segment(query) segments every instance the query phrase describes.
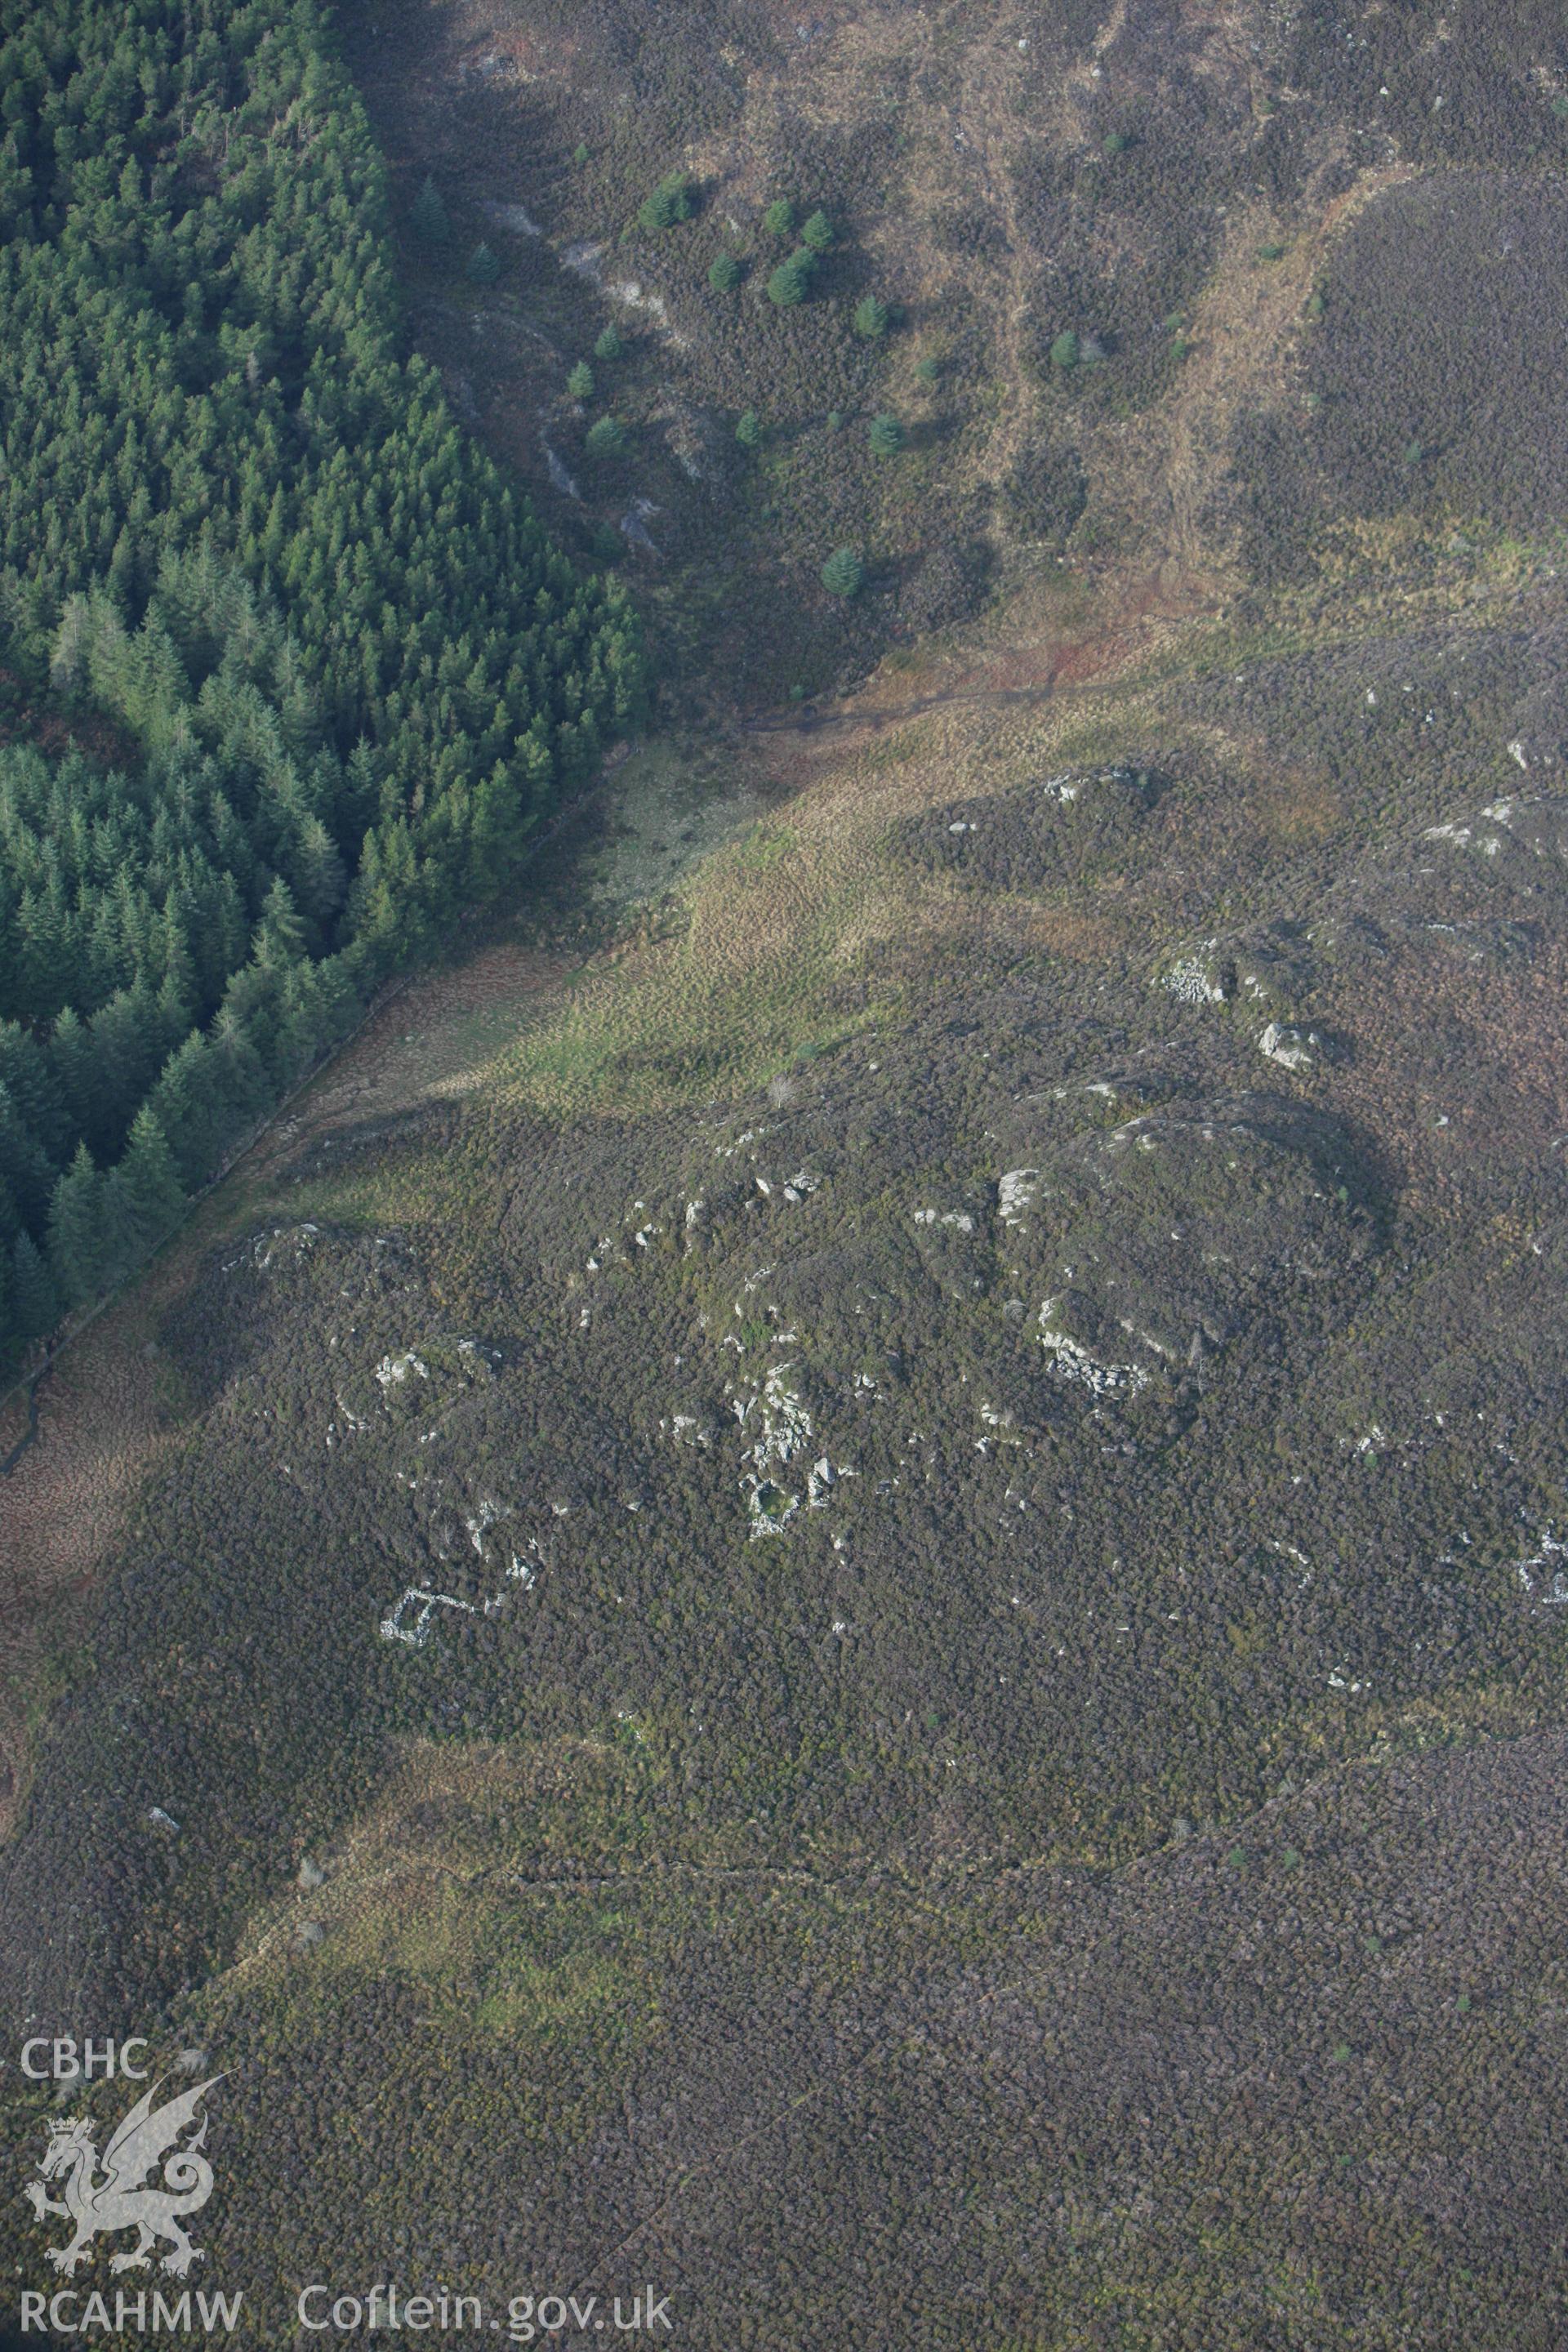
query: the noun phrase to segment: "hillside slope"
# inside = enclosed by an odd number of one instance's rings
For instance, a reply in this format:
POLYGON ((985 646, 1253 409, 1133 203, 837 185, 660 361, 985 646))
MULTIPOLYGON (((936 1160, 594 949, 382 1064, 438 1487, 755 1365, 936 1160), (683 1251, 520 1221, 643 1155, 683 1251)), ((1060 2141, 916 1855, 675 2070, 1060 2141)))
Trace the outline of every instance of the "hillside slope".
MULTIPOLYGON (((40 1740, 25 1817, 0 1859, 0 1982, 14 2014, 140 2027, 225 2069, 207 2264, 278 2341, 309 2279, 671 2297, 678 2342, 698 2345, 1497 2350, 1561 2340, 1564 1493, 1568 635, 1546 339, 1561 343, 1562 33, 1549 12, 957 7, 686 13, 458 5, 350 16, 348 44, 411 206, 437 178, 447 260, 409 227, 411 315, 479 428, 524 464, 576 463, 548 375, 624 313, 560 257, 680 168, 701 201, 626 258, 668 312, 614 360, 628 451, 547 510, 584 545, 644 496, 665 509, 659 560, 634 553, 669 728, 613 768, 541 874, 526 941, 394 1007, 223 1192, 150 1294, 163 1418, 40 1740), (838 490, 785 368, 762 457, 729 454, 764 350, 862 370, 844 396, 879 410, 938 337, 952 427, 838 490), (838 207, 816 316, 703 327, 719 231, 780 194, 838 207), (945 556, 990 585, 931 636, 903 598, 945 556), (724 423, 723 484, 687 481, 658 405, 724 423), (1071 450, 1082 502, 1045 527, 1007 487, 1071 450), (500 203, 524 207, 498 280, 447 283, 500 203), (873 562, 847 608, 814 587, 825 547, 855 538, 873 562), (842 313, 878 285, 910 314, 868 354, 842 313), (698 591, 718 545, 735 572, 705 612, 698 591)), ((13 2212, 0 2242, 32 2284, 38 2236, 13 2212)), ((44 2101, 13 2087, 10 2121, 31 2140, 44 2101)), ((50 1422, 16 1479, 48 1477, 50 1422)))
POLYGON ((656 2244, 702 2343, 764 2307, 777 2344, 833 2326, 853 2291, 895 2327, 901 2247, 925 2265, 916 2342, 967 2343, 971 2324, 1094 2343, 1101 2306, 1169 2342, 1349 2341, 1510 2343, 1550 2265, 1496 2168, 1550 2166, 1555 2097, 1519 2041, 1551 1985, 1521 1941, 1543 1741, 1561 1726, 1563 1099, 1557 1059, 1568 824, 1550 778, 1519 774, 1555 738, 1558 589, 1387 641, 1342 612, 1288 656, 1190 622, 1148 671, 1000 709, 960 701, 815 751, 816 778, 679 884, 656 940, 538 992, 519 1041, 393 1117, 307 1125, 163 1326, 191 1434, 151 1480, 93 1634, 97 1673, 57 1709, 26 1825, 5 1860, 8 1995, 39 2015, 170 2013, 247 2086, 224 2141, 247 2186, 212 2233, 227 2275, 310 2275, 298 2214, 370 2265, 394 2212, 416 2266, 465 2262, 495 2292, 514 2259, 494 2217, 525 2179, 531 2261, 625 2286, 656 2244), (379 2195, 343 2200, 307 2137, 320 2095, 360 2116, 379 2195), (1399 1842, 1433 1805, 1496 1861, 1489 1905, 1453 1923, 1430 1874, 1468 1870, 1452 1841, 1399 1842), (1413 2099, 1440 2116, 1457 2185, 1438 2190, 1384 2123, 1413 2099), (1224 2222, 1182 2294, 1158 2284, 1192 2212, 1194 2162, 1224 2222), (468 2144, 460 2216, 409 2147, 468 2144), (788 2295, 727 2287, 730 2232, 788 2295), (1192 1985, 1190 2024, 1139 2009, 1149 1980, 1192 1985), (1219 2035, 1213 2092, 1188 2085, 1185 2033, 1219 2035), (779 2202, 780 2168, 831 2186, 830 2208, 779 2202), (1531 2086, 1495 2142, 1498 2069, 1531 2086), (1464 2234, 1470 2283, 1455 2306, 1449 2226, 1464 2234), (1173 1963, 1170 1903, 1206 1954, 1173 1963), (302 1853, 328 1871, 320 1891, 289 1891, 302 1853))

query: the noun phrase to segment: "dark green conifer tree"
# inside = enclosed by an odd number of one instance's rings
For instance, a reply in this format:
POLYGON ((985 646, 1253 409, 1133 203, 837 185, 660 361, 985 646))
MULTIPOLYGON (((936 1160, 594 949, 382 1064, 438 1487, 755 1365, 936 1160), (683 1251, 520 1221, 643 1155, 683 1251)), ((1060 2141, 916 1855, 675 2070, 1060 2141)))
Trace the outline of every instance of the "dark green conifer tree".
POLYGON ((416 235, 423 244, 435 248, 449 242, 451 232, 450 218, 433 177, 426 175, 411 210, 410 222, 416 235))
POLYGON ((16 1235, 12 1249, 13 1274, 11 1301, 12 1320, 24 1343, 45 1336, 58 1322, 60 1310, 58 1294, 46 1261, 30 1234, 25 1231, 16 1235))
POLYGON ((807 248, 800 247, 773 272, 768 280, 767 290, 769 298, 775 307, 782 310, 796 307, 806 299, 810 292, 817 259, 807 248))
POLYGON ((97 1076, 92 1037, 72 1006, 67 1003, 57 1017, 49 1041, 50 1061, 68 1110, 73 1132, 81 1136, 98 1116, 97 1076))
POLYGON ((306 932, 287 882, 279 875, 267 893, 253 944, 254 960, 264 968, 277 968, 296 961, 306 953, 306 932))
POLYGON ((150 1107, 144 1103, 133 1121, 127 1148, 116 1171, 138 1251, 143 1255, 165 1237, 181 1216, 186 1198, 165 1136, 150 1107))
POLYGON ((832 553, 823 566, 821 576, 825 587, 834 595, 847 599, 854 597, 858 592, 864 581, 864 565, 853 547, 840 547, 832 553))
POLYGON ((54 1191, 48 1218, 48 1254, 50 1269, 57 1290, 68 1307, 79 1307, 99 1295, 104 1266, 104 1207, 102 1180, 84 1142, 79 1145, 70 1167, 59 1177, 54 1191))

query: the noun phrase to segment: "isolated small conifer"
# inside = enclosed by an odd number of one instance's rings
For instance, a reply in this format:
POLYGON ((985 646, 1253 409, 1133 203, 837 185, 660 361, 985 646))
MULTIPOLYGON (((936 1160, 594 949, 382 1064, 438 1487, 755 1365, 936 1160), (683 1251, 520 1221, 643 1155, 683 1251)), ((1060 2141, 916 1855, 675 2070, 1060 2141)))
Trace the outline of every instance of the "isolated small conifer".
POLYGON ((846 599, 852 598, 858 593, 864 579, 864 566, 854 548, 841 547, 833 552, 823 566, 821 577, 824 587, 833 595, 846 599))
POLYGON ((804 248, 799 248, 773 272, 768 281, 767 291, 771 301, 779 309, 794 308, 805 301, 809 292, 816 265, 815 257, 804 248))
POLYGON ((450 218, 433 177, 427 176, 422 185, 410 214, 411 226, 421 242, 433 247, 447 243, 451 234, 450 218))
POLYGON ((690 217, 692 205, 689 185, 684 174, 675 173, 670 175, 644 200, 637 215, 638 225, 647 232, 659 232, 690 217))

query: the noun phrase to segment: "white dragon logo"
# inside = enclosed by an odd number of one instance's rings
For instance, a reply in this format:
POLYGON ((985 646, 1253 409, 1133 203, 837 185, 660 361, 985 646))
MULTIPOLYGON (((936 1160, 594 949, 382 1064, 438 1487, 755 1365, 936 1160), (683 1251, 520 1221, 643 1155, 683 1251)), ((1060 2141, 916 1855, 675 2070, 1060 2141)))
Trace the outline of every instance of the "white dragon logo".
POLYGON ((174 2145, 195 2118, 200 2100, 223 2076, 216 2075, 154 2109, 158 2083, 146 2091, 117 2126, 100 2162, 89 2117, 49 2123, 47 2147, 37 2168, 44 2182, 66 2175, 62 2199, 50 2200, 40 2181, 31 2181, 23 2192, 39 2218, 56 2214, 74 2223, 74 2237, 64 2246, 46 2249, 46 2259, 68 2276, 87 2258, 94 2237, 134 2227, 140 2233, 134 2248, 113 2254, 109 2267, 114 2273, 148 2265, 155 2241, 167 2240, 171 2250, 161 2262, 162 2271, 182 2277, 205 2252, 193 2245, 179 2219, 204 2207, 215 2186, 212 2168, 201 2151, 207 2127, 205 2115, 194 2137, 183 2148, 174 2145), (163 2173, 158 2185, 142 2185, 162 2158, 163 2173))

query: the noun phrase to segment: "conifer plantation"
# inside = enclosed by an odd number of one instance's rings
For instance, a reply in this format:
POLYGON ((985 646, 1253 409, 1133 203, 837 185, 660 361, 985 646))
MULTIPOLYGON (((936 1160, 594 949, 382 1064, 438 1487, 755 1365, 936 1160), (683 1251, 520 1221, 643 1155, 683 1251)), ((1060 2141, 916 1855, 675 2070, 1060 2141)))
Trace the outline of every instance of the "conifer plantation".
POLYGON ((615 582, 582 578, 545 538, 524 499, 456 425, 433 368, 405 354, 386 250, 386 187, 367 125, 310 0, 245 6, 6 0, 0 25, 0 655, 14 701, 48 694, 113 722, 119 756, 52 755, 24 739, 0 747, 0 1355, 16 1354, 120 1277, 169 1230, 192 1190, 354 1020, 370 987, 519 875, 539 820, 640 712, 643 677, 636 624, 615 582))

